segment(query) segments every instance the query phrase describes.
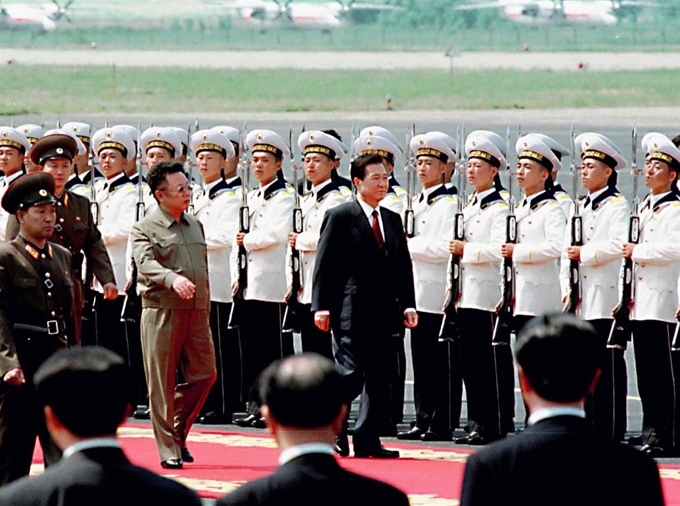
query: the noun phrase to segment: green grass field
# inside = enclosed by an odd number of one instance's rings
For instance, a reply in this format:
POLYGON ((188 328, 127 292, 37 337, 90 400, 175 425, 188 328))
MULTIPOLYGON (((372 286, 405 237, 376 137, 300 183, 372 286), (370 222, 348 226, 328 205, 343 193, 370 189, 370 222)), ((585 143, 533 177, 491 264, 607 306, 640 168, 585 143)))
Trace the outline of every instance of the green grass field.
POLYGON ((82 113, 225 112, 270 111, 360 111, 384 109, 386 93, 392 95, 394 108, 403 110, 418 109, 434 110, 477 109, 647 106, 680 106, 680 96, 677 92, 679 71, 612 72, 494 71, 456 71, 453 77, 448 71, 298 71, 276 70, 249 71, 89 67, 42 67, 3 65, 0 69, 3 92, 0 96, 0 114, 82 113))

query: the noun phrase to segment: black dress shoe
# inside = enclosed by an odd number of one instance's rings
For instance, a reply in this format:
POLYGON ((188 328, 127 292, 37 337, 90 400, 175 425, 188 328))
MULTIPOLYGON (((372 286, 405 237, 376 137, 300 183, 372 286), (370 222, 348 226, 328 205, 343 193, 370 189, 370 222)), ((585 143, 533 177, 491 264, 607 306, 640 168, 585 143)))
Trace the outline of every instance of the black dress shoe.
POLYGON ((653 458, 662 458, 671 456, 668 451, 661 447, 655 446, 648 444, 644 444, 640 449, 640 451, 648 455, 653 458))
POLYGON ((361 450, 357 451, 355 447, 354 458, 372 458, 389 459, 400 458, 400 453, 396 450, 389 450, 383 447, 384 446, 380 446, 372 450, 365 451, 361 450))
POLYGON ((146 420, 150 419, 150 410, 147 406, 141 406, 136 409, 132 415, 133 418, 141 420, 146 420))
POLYGON ((193 463, 195 460, 193 456, 188 449, 189 448, 182 448, 181 451, 181 460, 185 462, 193 463))
POLYGON ((201 424, 212 425, 220 425, 227 424, 231 422, 231 417, 213 412, 210 412, 198 418, 197 422, 201 424))
POLYGON ((435 441, 451 441, 452 437, 451 432, 435 432, 429 430, 423 434, 420 438, 421 440, 426 442, 435 441))
POLYGON ((396 439, 403 440, 420 440, 426 431, 419 427, 415 426, 408 431, 400 432, 396 435, 396 439))
POLYGON ((183 467, 183 463, 182 459, 168 459, 160 463, 162 468, 165 469, 182 469, 183 467))
POLYGON ((255 422, 260 418, 252 414, 251 414, 247 416, 247 417, 234 420, 235 424, 241 427, 252 427, 255 422))
POLYGON ((344 457, 348 457, 350 452, 349 448, 349 444, 348 440, 347 435, 342 435, 337 437, 336 436, 335 451, 339 456, 344 457))
POLYGON ((473 431, 467 435, 456 439, 455 443, 459 444, 463 444, 477 446, 484 445, 489 441, 482 436, 479 432, 473 431))

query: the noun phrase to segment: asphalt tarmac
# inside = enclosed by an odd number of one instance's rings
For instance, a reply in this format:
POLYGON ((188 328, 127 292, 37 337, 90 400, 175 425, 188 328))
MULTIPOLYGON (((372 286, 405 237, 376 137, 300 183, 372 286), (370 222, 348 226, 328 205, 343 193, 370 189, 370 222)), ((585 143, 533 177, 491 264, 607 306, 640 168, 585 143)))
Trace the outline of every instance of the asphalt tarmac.
POLYGON ((456 54, 451 58, 443 52, 366 52, 352 51, 342 52, 320 51, 138 51, 95 49, 69 50, 59 50, 0 48, 0 62, 12 59, 14 63, 28 65, 115 65, 119 67, 173 67, 239 69, 272 69, 277 68, 323 70, 340 70, 344 69, 361 70, 430 69, 448 70, 453 63, 453 68, 475 70, 506 69, 528 70, 537 69, 584 71, 589 69, 598 71, 629 70, 680 69, 680 54, 669 53, 603 52, 467 52, 456 54))

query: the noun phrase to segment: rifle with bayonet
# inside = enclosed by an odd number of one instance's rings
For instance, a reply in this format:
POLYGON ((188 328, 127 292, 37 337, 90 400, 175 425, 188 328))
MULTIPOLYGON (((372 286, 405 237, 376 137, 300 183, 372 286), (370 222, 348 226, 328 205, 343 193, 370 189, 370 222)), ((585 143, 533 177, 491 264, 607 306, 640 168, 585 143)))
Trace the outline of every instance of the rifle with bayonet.
MULTIPOLYGON (((501 299, 497 309, 497 315, 492 336, 492 345, 510 345, 512 334, 515 330, 514 314, 515 280, 513 258, 504 256, 502 266, 501 299)), ((506 131, 506 144, 507 160, 506 171, 508 178, 508 201, 509 211, 506 220, 506 244, 517 244, 517 222, 515 214, 515 204, 513 194, 513 172, 510 162, 510 132, 508 127, 506 131)), ((522 136, 518 126, 518 138, 522 136)))
POLYGON ((407 206, 405 211, 404 220, 405 234, 407 238, 412 238, 415 234, 415 217, 413 207, 413 198, 415 187, 415 180, 414 176, 415 166, 415 159, 410 146, 411 141, 415 134, 415 124, 411 124, 413 125, 407 130, 404 154, 404 167, 407 177, 406 192, 407 190, 407 206))
MULTIPOLYGON (((461 266, 461 255, 451 254, 449 262, 449 286, 443 308, 444 316, 439 334, 439 341, 455 341, 459 337, 457 305, 461 292, 462 285, 461 266)), ((464 241, 464 221, 463 208, 466 197, 464 187, 466 179, 464 174, 467 166, 464 147, 465 137, 465 128, 463 124, 458 139, 459 144, 458 155, 459 161, 457 168, 458 187, 460 192, 458 196, 457 211, 454 218, 453 231, 453 240, 464 241)))
MULTIPOLYGON (((286 310, 284 316, 282 330, 284 332, 298 332, 301 330, 300 319, 300 303, 298 299, 299 294, 302 287, 300 251, 296 248, 291 246, 291 262, 290 266, 292 278, 291 289, 285 298, 286 310)), ((300 198, 299 173, 301 169, 294 161, 294 147, 292 143, 292 128, 289 131, 289 143, 291 151, 291 168, 294 180, 295 198, 295 206, 293 210, 293 233, 300 234, 303 230, 303 217, 300 198)), ((302 176, 303 186, 307 187, 302 176)))
MULTIPOLYGON (((613 312, 614 319, 607 343, 607 348, 621 349, 625 350, 631 338, 630 317, 630 308, 633 302, 633 271, 634 267, 632 258, 623 257, 620 278, 620 292, 619 301, 613 312)), ((637 166, 637 130, 634 125, 632 132, 632 155, 631 172, 633 176, 633 200, 629 226, 628 242, 635 244, 639 242, 640 226, 638 191, 638 182, 641 172, 637 166)))
MULTIPOLYGON (((97 201, 97 193, 95 185, 96 165, 94 162, 94 153, 88 150, 87 156, 93 160, 90 166, 90 179, 88 183, 90 192, 90 199, 91 213, 93 218, 93 222, 97 225, 99 225, 99 205, 97 201)), ((90 135, 93 136, 93 126, 94 125, 90 124, 90 135)), ((77 166, 74 166, 74 171, 78 172, 77 171, 77 166)))
POLYGON ((355 156, 354 144, 359 134, 359 124, 352 123, 351 130, 351 134, 349 150, 349 171, 350 175, 352 196, 353 200, 356 200, 357 196, 357 190, 352 179, 351 172, 351 167, 353 162, 356 157, 355 156))
MULTIPOLYGON (((232 305, 228 323, 228 328, 233 329, 239 327, 242 318, 244 297, 245 290, 247 286, 248 274, 248 260, 247 251, 244 245, 239 245, 238 250, 238 276, 236 286, 234 290, 232 305)), ((248 147, 245 141, 247 134, 245 123, 239 134, 240 153, 239 168, 241 172, 242 184, 242 204, 239 210, 239 233, 249 233, 249 224, 248 189, 246 185, 247 177, 250 167, 250 162, 248 152, 248 147)))
MULTIPOLYGON (((580 212, 580 205, 577 194, 578 190, 578 169, 576 165, 575 146, 575 139, 574 126, 572 125, 570 133, 572 157, 571 158, 570 173, 572 181, 574 212, 571 221, 571 228, 570 232, 571 242, 571 246, 583 246, 582 227, 582 218, 580 212)), ((573 259, 569 261, 569 292, 565 312, 575 314, 581 298, 580 269, 580 261, 573 259)))
MULTIPOLYGON (((189 150, 187 150, 187 155, 185 163, 185 167, 187 168, 187 172, 189 181, 190 197, 190 202, 187 211, 189 214, 194 215, 195 213, 194 196, 194 188, 193 165, 191 161, 189 150)), ((187 143, 191 142, 190 141, 191 135, 191 124, 190 124, 187 131, 187 143)), ((195 121, 195 132, 199 131, 199 123, 197 118, 195 121)))
MULTIPOLYGON (((138 269, 135 261, 131 257, 131 273, 129 285, 126 287, 124 304, 122 309, 121 320, 133 322, 141 322, 142 302, 137 287, 138 269)), ((136 169, 138 177, 138 199, 136 205, 135 222, 140 221, 145 215, 144 191, 143 186, 142 167, 141 144, 141 126, 138 122, 137 130, 136 149, 136 169)))

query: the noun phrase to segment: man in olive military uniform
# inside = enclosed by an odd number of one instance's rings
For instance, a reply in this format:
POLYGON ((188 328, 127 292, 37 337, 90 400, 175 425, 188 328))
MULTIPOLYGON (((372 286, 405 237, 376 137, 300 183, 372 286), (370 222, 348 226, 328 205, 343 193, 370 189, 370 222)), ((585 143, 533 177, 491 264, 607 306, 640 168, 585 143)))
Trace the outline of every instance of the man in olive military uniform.
POLYGON ((131 238, 134 260, 138 268, 138 287, 142 300, 141 338, 145 369, 149 391, 151 418, 162 467, 168 469, 181 469, 184 462, 195 461, 186 446, 188 434, 216 378, 215 356, 209 323, 210 303, 206 240, 199 220, 186 212, 190 202, 190 187, 181 164, 176 162, 159 162, 148 172, 148 181, 158 206, 132 227, 131 238), (183 378, 180 384, 176 382, 178 367, 183 378))
MULTIPOLYGON (((81 343, 81 316, 84 305, 82 273, 83 259, 86 258, 89 268, 104 287, 105 297, 115 299, 117 295, 113 268, 101 235, 92 216, 89 199, 64 189, 72 170, 72 161, 77 151, 75 139, 63 134, 53 134, 40 139, 32 146, 29 156, 32 162, 40 166, 41 170, 52 175, 55 181, 56 212, 57 218, 50 241, 67 248, 72 254, 72 272, 74 283, 74 329, 68 336, 76 343, 81 343)), ((10 219, 5 237, 12 238, 18 234, 19 226, 17 219, 10 219)), ((94 336, 86 335, 82 341, 87 344, 94 344, 94 336)))
POLYGON ((29 474, 36 436, 40 438, 46 465, 55 464, 62 454, 49 436, 46 429, 41 404, 36 396, 32 383, 33 374, 42 363, 55 352, 67 346, 67 328, 72 317, 73 285, 71 274, 71 255, 67 249, 46 240, 53 234, 55 223, 54 179, 48 174, 34 173, 22 177, 9 187, 2 200, 2 208, 18 217, 20 227, 18 236, 10 243, 0 243, 0 486, 29 474))

